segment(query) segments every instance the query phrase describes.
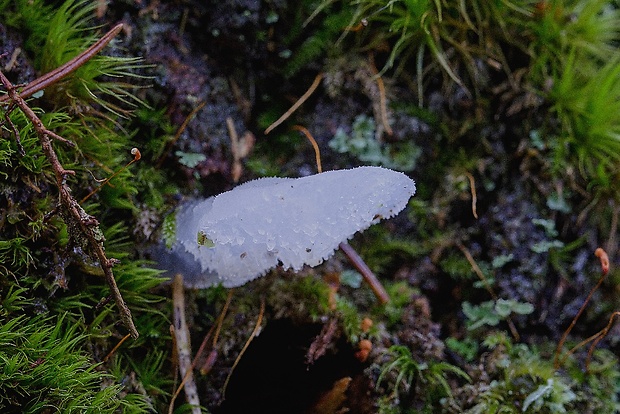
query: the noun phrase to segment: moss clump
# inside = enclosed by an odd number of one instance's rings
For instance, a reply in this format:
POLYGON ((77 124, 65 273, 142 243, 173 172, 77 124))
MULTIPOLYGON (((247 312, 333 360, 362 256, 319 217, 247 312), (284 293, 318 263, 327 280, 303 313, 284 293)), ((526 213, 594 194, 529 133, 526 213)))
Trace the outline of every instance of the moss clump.
MULTIPOLYGON (((162 411, 164 402, 148 400, 143 388, 160 389, 167 380, 165 376, 146 376, 135 380, 135 384, 120 384, 134 372, 146 373, 161 369, 162 359, 153 356, 169 340, 167 323, 157 304, 163 299, 152 291, 161 284, 160 272, 136 257, 132 227, 140 205, 151 203, 152 208, 163 208, 163 194, 150 184, 162 174, 135 175, 135 167, 122 170, 107 184, 100 180, 122 169, 132 157, 130 151, 135 145, 128 117, 140 102, 134 94, 136 87, 123 80, 129 76, 141 80, 144 68, 138 59, 123 57, 123 51, 111 43, 111 55, 97 57, 27 101, 47 129, 74 143, 75 148, 55 140, 53 146, 62 167, 74 171, 75 175, 67 175, 67 185, 85 213, 96 218, 97 239, 104 247, 107 257, 121 261, 114 268, 115 278, 126 303, 133 312, 141 338, 122 348, 104 364, 103 359, 126 333, 119 323, 118 307, 104 299, 111 293, 100 266, 80 229, 63 215, 63 207, 59 207, 57 182, 33 126, 18 108, 7 114, 11 121, 3 124, 0 146, 0 295, 4 302, 0 311, 0 326, 3 338, 0 353, 4 367, 0 404, 2 412, 40 412, 52 408, 65 412, 129 412, 162 411), (25 154, 20 156, 14 130, 18 131, 25 154)), ((36 1, 0 2, 0 11, 6 18, 5 23, 27 36, 22 53, 31 57, 36 73, 45 74, 82 52, 98 38, 97 30, 90 26, 96 3, 70 0, 55 8, 36 1)), ((149 143, 144 155, 149 158, 157 156, 158 147, 149 143)), ((7 76, 21 78, 22 73, 7 72, 7 76)))
POLYGON ((111 381, 111 376, 100 369, 97 363, 82 350, 87 340, 87 336, 80 333, 78 327, 67 322, 66 317, 49 314, 31 315, 36 309, 33 301, 25 298, 28 289, 17 289, 13 287, 4 292, 0 306, 0 360, 2 367, 0 374, 0 410, 5 413, 36 413, 51 409, 69 413, 112 412, 124 405, 121 394, 121 387, 117 385, 101 388, 102 382, 111 381))

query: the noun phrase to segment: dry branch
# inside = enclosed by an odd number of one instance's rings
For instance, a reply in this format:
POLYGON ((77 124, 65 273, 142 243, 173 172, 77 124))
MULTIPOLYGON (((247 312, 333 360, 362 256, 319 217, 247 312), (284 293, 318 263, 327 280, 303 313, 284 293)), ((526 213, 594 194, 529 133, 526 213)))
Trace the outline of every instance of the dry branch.
MULTIPOLYGON (((38 137, 44 153, 53 169, 59 194, 60 213, 68 228, 72 232, 72 236, 86 241, 91 253, 99 263, 103 271, 113 297, 119 308, 122 320, 133 338, 137 338, 139 335, 132 319, 131 313, 124 301, 115 281, 112 268, 119 260, 107 258, 102 244, 105 240, 99 228, 99 223, 96 218, 88 214, 84 210, 72 195, 66 180, 68 175, 75 175, 74 171, 65 169, 61 164, 52 145, 52 138, 67 144, 74 144, 46 128, 40 119, 28 105, 12 83, 0 71, 0 80, 7 92, 7 98, 0 101, 8 101, 8 108, 4 113, 9 123, 8 114, 14 106, 18 107, 31 122, 38 137)), ((118 25, 102 38, 105 42, 100 41, 74 59, 78 66, 83 64, 106 44, 116 35, 122 26, 118 25)), ((52 72, 55 76, 44 75, 38 85, 50 85, 50 79, 57 80, 74 70, 76 67, 74 63, 70 69, 58 72, 58 70, 52 72)), ((24 89, 33 93, 34 88, 29 84, 24 89)))

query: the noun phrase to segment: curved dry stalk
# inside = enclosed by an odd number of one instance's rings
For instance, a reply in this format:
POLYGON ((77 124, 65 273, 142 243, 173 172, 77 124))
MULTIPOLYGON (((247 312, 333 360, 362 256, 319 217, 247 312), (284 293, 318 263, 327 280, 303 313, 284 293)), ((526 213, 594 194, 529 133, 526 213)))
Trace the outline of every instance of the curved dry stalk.
POLYGON ((319 85, 323 77, 323 73, 319 73, 315 78, 313 82, 309 88, 282 116, 268 127, 265 131, 265 135, 269 134, 270 132, 286 120, 293 113, 309 98, 319 85))
POLYGON ((607 253, 601 248, 597 248, 594 254, 600 259, 602 275, 595 286, 591 290, 569 326, 565 331, 557 345, 554 357, 554 369, 558 369, 575 350, 580 347, 593 340, 595 340, 588 354, 588 366, 591 353, 596 345, 607 333, 611 326, 616 313, 612 314, 608 326, 598 333, 583 341, 576 346, 569 350, 563 358, 560 357, 565 341, 588 304, 594 294, 602 284, 609 270, 610 263, 607 253))
POLYGON ((478 219, 477 208, 477 195, 475 185, 475 180, 472 174, 468 172, 464 172, 465 176, 468 178, 470 185, 472 200, 472 213, 474 217, 474 218, 478 219))
POLYGON ((102 361, 103 362, 107 362, 114 354, 120 347, 120 346, 132 335, 128 334, 124 336, 110 352, 106 355, 102 361))
POLYGON ((382 124, 387 135, 391 136, 393 135, 393 131, 389 123, 388 117, 387 102, 385 87, 381 74, 377 69, 374 62, 374 57, 371 53, 369 56, 369 63, 370 69, 376 81, 377 86, 379 93, 379 104, 380 116, 382 124))
POLYGON ((592 342, 587 354, 586 363, 586 371, 589 371, 589 367, 594 349, 602 339, 606 336, 613 325, 614 319, 620 315, 620 311, 614 311, 610 317, 607 325, 602 329, 598 332, 588 338, 583 340, 568 351, 560 361, 559 359, 559 366, 563 365, 567 358, 571 355, 578 349, 590 342, 592 342))
POLYGON ((239 354, 235 360, 227 377, 223 386, 222 393, 224 397, 230 379, 235 369, 254 337, 258 335, 262 322, 265 310, 265 304, 264 300, 261 300, 261 304, 259 314, 254 328, 250 336, 244 345, 242 349, 239 354))
POLYGON ((303 133, 310 142, 315 152, 315 157, 317 168, 318 173, 322 173, 322 168, 320 150, 318 145, 316 141, 307 128, 300 125, 295 125, 291 128, 303 133))

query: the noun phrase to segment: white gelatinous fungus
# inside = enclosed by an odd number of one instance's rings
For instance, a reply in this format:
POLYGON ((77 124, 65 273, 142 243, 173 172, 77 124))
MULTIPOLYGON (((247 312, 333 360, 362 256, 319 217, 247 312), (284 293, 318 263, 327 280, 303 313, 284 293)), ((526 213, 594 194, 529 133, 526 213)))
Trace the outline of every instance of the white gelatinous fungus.
POLYGON ((329 171, 301 178, 264 178, 248 182, 220 195, 205 200, 189 202, 180 208, 176 216, 176 241, 172 247, 173 253, 186 256, 190 254, 202 270, 201 274, 187 280, 187 286, 202 288, 221 283, 224 287, 235 287, 261 276, 276 265, 299 270, 305 265, 316 266, 332 255, 341 242, 348 240, 357 232, 363 230, 385 218, 392 217, 403 209, 415 191, 415 183, 403 173, 379 167, 359 167, 354 169, 329 171))

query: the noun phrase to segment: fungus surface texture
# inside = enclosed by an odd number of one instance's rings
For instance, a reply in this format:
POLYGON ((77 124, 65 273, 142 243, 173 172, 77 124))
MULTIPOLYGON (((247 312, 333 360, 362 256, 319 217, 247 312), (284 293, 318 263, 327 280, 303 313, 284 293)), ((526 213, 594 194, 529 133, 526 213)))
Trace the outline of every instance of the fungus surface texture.
POLYGON ((415 183, 403 173, 379 167, 360 167, 352 169, 329 171, 301 178, 263 178, 248 182, 217 196, 184 204, 176 214, 176 240, 171 250, 174 254, 196 262, 199 274, 186 276, 186 286, 200 288, 221 284, 226 287, 235 287, 261 276, 278 265, 298 271, 305 265, 316 266, 333 254, 340 244, 370 226, 401 211, 415 192, 415 183))

